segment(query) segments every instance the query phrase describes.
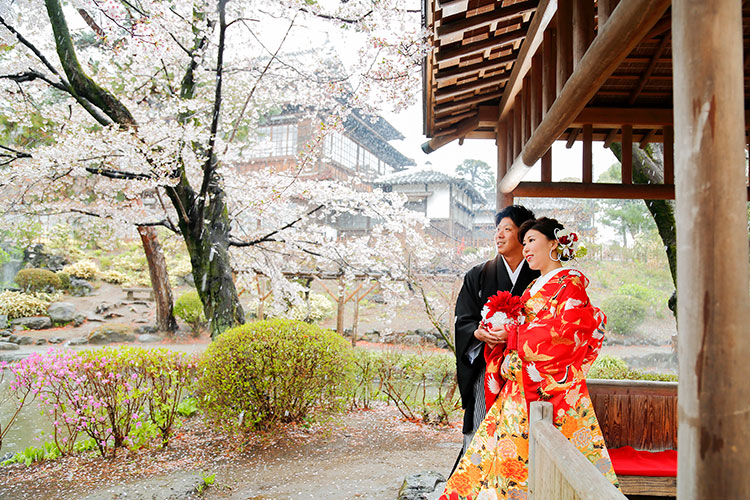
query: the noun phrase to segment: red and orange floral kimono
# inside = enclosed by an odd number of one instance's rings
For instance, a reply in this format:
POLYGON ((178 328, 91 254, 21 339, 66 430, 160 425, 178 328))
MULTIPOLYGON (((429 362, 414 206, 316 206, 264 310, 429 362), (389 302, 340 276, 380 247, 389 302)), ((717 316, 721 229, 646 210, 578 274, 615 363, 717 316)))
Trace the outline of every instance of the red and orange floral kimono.
POLYGON ((441 500, 485 500, 508 499, 527 499, 528 453, 529 439, 528 410, 530 402, 541 400, 553 403, 554 424, 614 485, 618 484, 586 386, 585 376, 601 348, 606 318, 600 310, 592 306, 585 291, 588 281, 578 270, 560 269, 532 296, 533 281, 522 297, 526 322, 519 327, 517 337, 510 339, 504 353, 486 349, 488 379, 495 375, 505 382, 455 472, 449 479, 441 500))

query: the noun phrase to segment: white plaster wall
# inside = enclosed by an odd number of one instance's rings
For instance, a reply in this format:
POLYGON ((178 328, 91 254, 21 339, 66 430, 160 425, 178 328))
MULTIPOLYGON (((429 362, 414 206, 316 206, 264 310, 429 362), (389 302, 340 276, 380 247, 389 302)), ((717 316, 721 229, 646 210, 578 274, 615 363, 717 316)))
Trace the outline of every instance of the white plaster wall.
POLYGON ((445 184, 431 184, 429 189, 433 191, 433 193, 427 200, 427 209, 426 216, 431 219, 445 219, 449 218, 450 212, 450 194, 449 185, 445 184))

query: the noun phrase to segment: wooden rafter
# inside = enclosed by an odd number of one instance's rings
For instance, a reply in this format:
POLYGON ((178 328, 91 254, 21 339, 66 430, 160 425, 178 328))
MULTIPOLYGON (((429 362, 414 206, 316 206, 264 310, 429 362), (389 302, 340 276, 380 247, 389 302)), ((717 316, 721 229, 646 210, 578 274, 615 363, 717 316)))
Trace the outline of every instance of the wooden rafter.
POLYGON ((481 41, 467 44, 452 48, 439 48, 435 54, 436 62, 443 63, 451 60, 455 60, 475 54, 479 54, 489 49, 495 49, 514 42, 523 39, 526 34, 528 27, 528 23, 522 23, 518 29, 498 35, 491 36, 481 41))
POLYGON ((638 85, 631 95, 628 101, 628 105, 632 106, 644 88, 651 75, 656 67, 656 63, 671 39, 669 35, 664 35, 659 42, 656 50, 653 55, 651 60, 641 77, 638 85))
POLYGON ((505 7, 501 7, 503 1, 497 1, 494 9, 478 15, 466 17, 465 18, 454 22, 443 24, 436 29, 437 36, 442 39, 450 38, 451 35, 461 37, 466 33, 481 28, 496 25, 498 20, 522 14, 536 9, 538 1, 527 1, 521 2, 505 7))

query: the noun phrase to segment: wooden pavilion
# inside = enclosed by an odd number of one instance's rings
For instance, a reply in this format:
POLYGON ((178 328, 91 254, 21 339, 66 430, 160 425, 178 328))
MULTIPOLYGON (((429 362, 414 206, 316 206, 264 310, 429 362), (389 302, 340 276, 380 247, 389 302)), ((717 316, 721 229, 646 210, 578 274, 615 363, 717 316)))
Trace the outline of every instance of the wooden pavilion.
POLYGON ((750 324, 747 221, 746 118, 750 80, 750 6, 742 0, 488 0, 423 0, 425 23, 432 31, 432 49, 426 58, 424 72, 424 132, 430 139, 422 148, 429 153, 454 140, 481 138, 496 140, 498 156, 498 207, 512 202, 514 196, 656 199, 676 199, 678 251, 679 417, 677 494, 680 499, 750 498, 750 348, 750 324), (664 184, 634 184, 632 174, 632 147, 652 142, 664 143, 664 184), (592 182, 592 142, 622 143, 622 181, 619 185, 592 182), (553 160, 550 147, 556 140, 582 141, 581 182, 552 182, 553 160), (524 175, 541 159, 541 182, 523 182, 524 175))

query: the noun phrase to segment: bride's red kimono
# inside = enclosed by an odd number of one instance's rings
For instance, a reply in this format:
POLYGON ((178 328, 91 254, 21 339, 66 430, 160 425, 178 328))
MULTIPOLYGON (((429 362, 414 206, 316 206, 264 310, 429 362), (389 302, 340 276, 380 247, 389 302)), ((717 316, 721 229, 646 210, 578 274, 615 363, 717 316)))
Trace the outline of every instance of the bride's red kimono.
POLYGON ((585 382, 585 376, 601 348, 606 318, 600 310, 591 305, 585 290, 589 282, 578 270, 560 269, 532 296, 533 281, 522 297, 526 322, 519 327, 516 339, 510 339, 504 353, 486 348, 487 372, 486 397, 495 400, 454 474, 449 479, 441 500, 485 500, 508 499, 519 500, 527 498, 528 455, 528 410, 530 402, 540 400, 552 402, 554 424, 613 484, 617 482, 585 382))

